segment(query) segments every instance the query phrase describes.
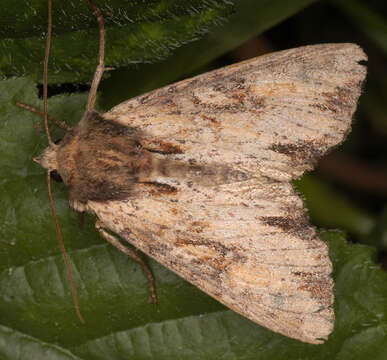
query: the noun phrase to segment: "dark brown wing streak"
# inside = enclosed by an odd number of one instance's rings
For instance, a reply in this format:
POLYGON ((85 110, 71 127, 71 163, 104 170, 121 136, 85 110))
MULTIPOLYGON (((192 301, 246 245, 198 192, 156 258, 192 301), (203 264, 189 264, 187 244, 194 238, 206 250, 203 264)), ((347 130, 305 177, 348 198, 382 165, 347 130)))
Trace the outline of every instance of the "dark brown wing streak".
POLYGON ((149 192, 146 184, 136 184, 136 194, 143 194, 137 198, 124 201, 90 202, 87 204, 109 228, 143 251, 234 310, 270 329, 306 342, 321 343, 333 329, 333 283, 330 277, 331 265, 325 243, 319 239, 307 220, 301 199, 294 192, 289 181, 311 168, 315 160, 341 141, 349 130, 351 120, 365 75, 365 68, 357 62, 367 59, 361 49, 354 44, 327 44, 289 50, 258 58, 175 84, 149 93, 119 105, 103 116, 141 130, 143 136, 141 145, 148 149, 159 151, 167 146, 176 150, 164 157, 202 165, 223 164, 246 175, 241 181, 225 182, 218 181, 211 186, 204 181, 158 175, 153 181, 173 186, 178 191, 168 194, 149 192))

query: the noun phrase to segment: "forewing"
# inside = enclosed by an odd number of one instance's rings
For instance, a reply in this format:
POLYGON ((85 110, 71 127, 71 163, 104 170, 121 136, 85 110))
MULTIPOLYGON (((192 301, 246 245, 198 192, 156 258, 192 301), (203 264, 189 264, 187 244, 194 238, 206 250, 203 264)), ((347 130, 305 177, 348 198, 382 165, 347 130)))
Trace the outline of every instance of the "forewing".
POLYGON ((306 342, 319 343, 329 335, 333 328, 334 318, 333 307, 333 283, 330 277, 331 269, 327 246, 318 237, 306 219, 301 199, 294 192, 290 184, 273 181, 259 182, 255 178, 236 184, 228 184, 211 188, 182 183, 178 191, 173 194, 159 194, 155 196, 144 187, 141 198, 125 201, 89 202, 90 207, 107 227, 135 246, 233 310, 272 330, 306 342))
POLYGON ((307 169, 311 169, 314 161, 330 148, 341 142, 348 131, 366 73, 366 68, 358 62, 368 58, 356 44, 324 44, 297 48, 266 55, 198 76, 151 92, 120 104, 103 116, 140 129, 144 133, 143 146, 160 151, 174 150, 181 153, 181 159, 206 162, 210 159, 215 162, 235 164, 242 163, 263 175, 282 181, 299 176, 307 169))

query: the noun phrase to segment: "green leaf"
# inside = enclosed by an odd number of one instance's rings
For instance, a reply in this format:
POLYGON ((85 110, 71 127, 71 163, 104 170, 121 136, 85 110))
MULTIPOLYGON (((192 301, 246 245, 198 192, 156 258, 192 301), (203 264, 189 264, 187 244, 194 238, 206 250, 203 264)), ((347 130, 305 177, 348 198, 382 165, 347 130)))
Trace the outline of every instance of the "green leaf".
POLYGON ((110 78, 101 85, 102 95, 101 105, 107 109, 127 99, 178 80, 191 74, 199 68, 273 26, 301 10, 316 0, 295 0, 291 1, 279 0, 240 0, 235 3, 234 12, 223 25, 215 28, 198 41, 187 44, 176 50, 167 60, 153 64, 143 64, 135 68, 123 68, 112 73, 110 78))
MULTIPOLYGON (((87 359, 182 359, 207 359, 222 358, 245 359, 265 359, 272 357, 295 359, 324 359, 328 358, 349 359, 360 359, 369 354, 381 359, 386 349, 386 329, 387 278, 385 273, 371 261, 372 249, 362 246, 347 245, 341 233, 324 233, 322 237, 328 241, 335 269, 336 293, 336 329, 326 343, 320 346, 305 344, 271 332, 234 313, 155 262, 148 261, 155 274, 160 305, 157 309, 148 301, 149 293, 147 280, 137 264, 104 242, 93 228, 95 217, 89 216, 83 229, 78 228, 76 215, 68 209, 65 188, 60 184, 53 186, 56 209, 77 284, 81 309, 87 323, 83 326, 75 315, 70 287, 56 238, 47 198, 44 171, 30 160, 45 147, 45 135, 36 132, 37 116, 14 106, 14 100, 37 104, 37 90, 30 79, 15 79, 0 82, 1 106, 0 150, 1 188, 2 198, 0 216, 0 353, 7 359, 18 358, 21 345, 28 350, 28 358, 41 358, 46 348, 59 352, 51 358, 71 356, 87 359), (354 346, 359 350, 352 354, 354 346)), ((87 97, 83 94, 51 98, 49 104, 52 115, 66 121, 80 118, 87 97)))
POLYGON ((314 222, 320 226, 327 226, 331 228, 340 228, 363 237, 368 236, 376 223, 372 216, 356 206, 351 201, 318 178, 309 174, 305 174, 300 180, 295 181, 296 188, 305 196, 305 203, 314 222))
POLYGON ((34 338, 25 334, 21 333, 16 330, 0 325, 0 357, 3 359, 30 359, 34 358, 39 359, 62 360, 80 360, 80 358, 74 355, 69 351, 53 344, 46 343, 37 338, 34 338))
MULTIPOLYGON (((98 3, 106 23, 106 66, 114 66, 156 61, 167 57, 176 48, 201 36, 211 28, 225 21, 231 9, 231 2, 227 0, 193 0, 188 3, 176 0, 146 1, 105 0, 98 3)), ((75 3, 66 1, 53 1, 53 26, 54 36, 52 42, 49 83, 90 81, 98 60, 99 33, 97 22, 86 0, 75 3)), ((42 64, 44 56, 45 40, 43 36, 47 30, 47 0, 37 0, 32 3, 24 2, 17 5, 16 10, 13 1, 6 1, 1 7, 6 10, 0 14, 0 23, 6 25, 1 29, 0 52, 0 72, 5 78, 16 75, 37 74, 37 79, 42 79, 42 64)))
MULTIPOLYGON (((93 228, 94 217, 87 217, 85 228, 79 230, 75 216, 66 205, 66 191, 62 185, 54 186, 55 204, 77 284, 81 308, 87 324, 82 325, 76 317, 66 273, 56 240, 46 193, 44 171, 29 160, 45 146, 45 136, 37 132, 33 124, 39 120, 36 116, 13 106, 15 100, 37 104, 36 89, 32 80, 17 79, 0 82, 1 105, 0 166, 3 171, 0 184, 2 196, 0 226, 0 354, 6 359, 18 358, 21 346, 30 358, 40 358, 50 349, 50 358, 111 359, 212 359, 216 358, 251 359, 283 358, 296 359, 362 359, 371 353, 375 359, 381 359, 386 349, 386 329, 387 278, 385 273, 371 261, 372 251, 369 247, 348 245, 340 233, 323 233, 323 238, 328 241, 335 270, 336 294, 336 328, 326 343, 320 346, 305 344, 274 333, 259 326, 227 309, 155 262, 149 261, 156 278, 160 306, 156 309, 147 300, 149 295, 147 280, 138 265, 104 242, 93 228)), ((64 120, 79 116, 86 101, 85 95, 58 96, 49 101, 53 115, 64 120)))

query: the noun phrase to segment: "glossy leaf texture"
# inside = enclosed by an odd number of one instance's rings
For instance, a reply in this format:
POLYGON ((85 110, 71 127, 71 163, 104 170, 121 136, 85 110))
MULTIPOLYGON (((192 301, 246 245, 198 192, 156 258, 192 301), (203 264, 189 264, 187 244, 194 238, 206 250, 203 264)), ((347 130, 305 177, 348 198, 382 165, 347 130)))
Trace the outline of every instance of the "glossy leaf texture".
MULTIPOLYGON (((0 355, 5 359, 28 358, 44 358, 48 353, 50 359, 210 359, 218 358, 245 359, 287 358, 292 359, 362 359, 372 353, 375 359, 381 359, 386 349, 386 330, 387 276, 371 259, 372 251, 369 247, 347 244, 341 232, 325 232, 321 235, 329 244, 331 258, 335 267, 336 299, 335 308, 337 319, 334 331, 325 345, 308 345, 271 332, 232 312, 155 262, 149 261, 156 278, 160 306, 156 309, 149 301, 147 280, 138 265, 103 241, 93 228, 94 218, 88 215, 84 227, 79 229, 75 212, 68 210, 65 187, 61 184, 54 184, 55 205, 76 279, 81 308, 87 324, 82 325, 75 315, 68 280, 56 240, 45 187, 45 173, 30 160, 45 147, 45 136, 36 130, 40 118, 13 106, 14 99, 36 105, 39 101, 34 83, 26 78, 2 81, 0 87, 2 98, 0 113, 2 121, 0 136, 1 149, 0 156, 2 198, 0 216, 0 355)), ((58 96, 50 100, 51 114, 64 120, 80 118, 86 99, 85 95, 58 96)), ((60 137, 61 130, 54 135, 60 137)))
MULTIPOLYGON (((131 1, 117 0, 96 2, 104 17, 107 36, 106 41, 106 64, 113 67, 126 64, 154 62, 167 57, 173 49, 198 38, 215 26, 225 22, 232 9, 232 3, 228 0, 195 0, 188 3, 176 0, 131 1)), ((90 81, 98 60, 99 32, 97 22, 87 1, 72 2, 68 1, 53 1, 53 34, 49 83, 90 81)), ((13 1, 7 1, 2 5, 5 10, 0 15, 0 21, 3 25, 0 32, 0 75, 6 77, 32 74, 41 80, 45 45, 45 34, 47 30, 47 0, 40 0, 32 2, 18 2, 15 9, 13 1)))
MULTIPOLYGON (((335 330, 326 343, 320 346, 310 345, 289 339, 258 326, 227 309, 155 262, 148 261, 155 274, 160 305, 157 309, 150 303, 147 281, 139 266, 102 240, 93 228, 94 217, 88 216, 84 228, 79 228, 75 213, 68 209, 65 189, 62 184, 54 185, 55 204, 77 284, 82 312, 87 322, 83 326, 75 315, 68 280, 56 238, 46 193, 44 172, 30 160, 45 146, 45 136, 37 131, 39 118, 14 106, 12 102, 16 99, 35 105, 39 102, 33 81, 25 79, 1 81, 2 105, 0 111, 2 122, 0 137, 0 166, 3 172, 1 177, 0 258, 0 354, 7 359, 17 358, 21 352, 40 358, 48 352, 51 358, 78 359, 199 359, 227 358, 242 359, 262 359, 284 356, 291 359, 322 359, 326 356, 347 359, 361 359, 377 350, 381 357, 385 348, 387 288, 387 275, 371 260, 372 248, 356 245, 347 245, 341 233, 327 232, 322 235, 329 243, 335 270, 337 320, 335 330), (354 345, 360 349, 352 354, 354 345)), ((53 115, 65 120, 80 118, 87 97, 83 95, 59 96, 51 99, 50 106, 53 115)))

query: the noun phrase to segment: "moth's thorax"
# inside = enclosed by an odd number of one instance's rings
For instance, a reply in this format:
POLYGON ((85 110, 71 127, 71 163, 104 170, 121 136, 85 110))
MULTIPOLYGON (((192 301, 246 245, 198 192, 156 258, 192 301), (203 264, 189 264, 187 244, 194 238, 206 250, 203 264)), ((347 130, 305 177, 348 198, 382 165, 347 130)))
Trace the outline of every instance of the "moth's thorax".
POLYGON ((130 194, 134 183, 138 182, 141 177, 145 176, 150 172, 151 160, 151 154, 140 146, 139 134, 136 129, 106 120, 96 112, 92 111, 85 114, 78 126, 68 132, 58 147, 57 156, 58 171, 62 178, 64 183, 69 189, 69 199, 84 202, 91 200, 102 200, 127 198, 130 194))

